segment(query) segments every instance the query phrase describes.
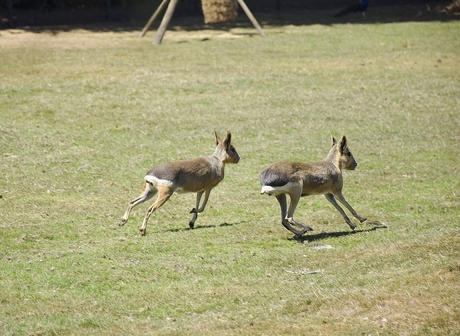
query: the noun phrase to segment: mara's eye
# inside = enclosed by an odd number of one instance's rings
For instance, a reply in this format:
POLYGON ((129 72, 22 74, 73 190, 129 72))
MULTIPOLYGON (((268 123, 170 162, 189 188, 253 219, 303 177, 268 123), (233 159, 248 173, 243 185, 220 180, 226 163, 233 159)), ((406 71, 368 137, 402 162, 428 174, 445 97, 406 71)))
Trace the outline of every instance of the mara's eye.
POLYGON ((353 156, 352 155, 351 152, 347 152, 346 156, 347 155, 349 157, 353 156))
POLYGON ((232 152, 235 152, 235 148, 233 146, 231 149, 232 152))

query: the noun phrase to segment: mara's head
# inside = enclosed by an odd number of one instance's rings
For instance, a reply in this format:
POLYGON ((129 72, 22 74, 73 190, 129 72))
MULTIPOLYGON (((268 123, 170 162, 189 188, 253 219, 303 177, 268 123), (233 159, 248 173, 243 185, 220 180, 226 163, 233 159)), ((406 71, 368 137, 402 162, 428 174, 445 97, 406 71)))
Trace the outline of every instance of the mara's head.
POLYGON ((339 161, 340 169, 354 170, 357 166, 357 163, 348 147, 347 142, 347 140, 345 136, 341 136, 343 137, 338 141, 333 137, 332 138, 332 148, 336 150, 338 153, 340 157, 339 161))
POLYGON ((225 139, 223 140, 218 136, 216 132, 213 133, 215 134, 216 146, 217 146, 216 151, 219 150, 221 154, 220 156, 222 161, 226 163, 238 163, 240 159, 240 157, 235 148, 231 143, 231 133, 228 131, 225 139))

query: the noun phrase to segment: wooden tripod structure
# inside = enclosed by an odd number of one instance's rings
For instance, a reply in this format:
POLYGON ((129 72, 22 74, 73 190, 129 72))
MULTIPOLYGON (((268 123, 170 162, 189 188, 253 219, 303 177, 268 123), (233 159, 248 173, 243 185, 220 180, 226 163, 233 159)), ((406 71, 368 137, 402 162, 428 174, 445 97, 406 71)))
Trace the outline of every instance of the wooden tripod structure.
MULTIPOLYGON (((154 13, 150 18, 140 34, 142 38, 155 20, 160 14, 169 2, 168 7, 156 35, 154 42, 155 45, 160 45, 169 23, 171 19, 178 1, 179 0, 163 0, 162 2, 154 13)), ((247 6, 244 0, 236 0, 241 7, 261 36, 265 37, 265 34, 261 27, 247 6)))

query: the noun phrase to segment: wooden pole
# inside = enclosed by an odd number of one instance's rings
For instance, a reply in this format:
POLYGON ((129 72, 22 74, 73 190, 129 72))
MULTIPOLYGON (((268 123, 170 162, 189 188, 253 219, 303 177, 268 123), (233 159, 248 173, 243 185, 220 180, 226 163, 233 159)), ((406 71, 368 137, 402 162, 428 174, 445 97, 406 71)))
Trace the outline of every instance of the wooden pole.
POLYGON ((140 35, 140 38, 142 38, 146 33, 154 21, 159 15, 163 10, 166 5, 169 1, 170 0, 163 0, 161 4, 150 18, 149 20, 143 29, 140 35))
POLYGON ((107 11, 106 15, 107 17, 107 21, 111 21, 112 19, 112 13, 111 4, 111 0, 107 0, 107 11))
POLYGON ((8 0, 7 7, 8 5, 8 24, 11 29, 13 26, 13 0, 8 0))
POLYGON ((167 27, 171 19, 178 1, 179 0, 171 0, 169 4, 165 14, 159 28, 157 32, 157 35, 154 41, 155 46, 156 45, 160 45, 164 35, 167 27))
POLYGON ((265 37, 265 34, 261 27, 243 0, 237 0, 237 1, 242 8, 245 13, 248 17, 252 23, 258 31, 261 36, 265 37))

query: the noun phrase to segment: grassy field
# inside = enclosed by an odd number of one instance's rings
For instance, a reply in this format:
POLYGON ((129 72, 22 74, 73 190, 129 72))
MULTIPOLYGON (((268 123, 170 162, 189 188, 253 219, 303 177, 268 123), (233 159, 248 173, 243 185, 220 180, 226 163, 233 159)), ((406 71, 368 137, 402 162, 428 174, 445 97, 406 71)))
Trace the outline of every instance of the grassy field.
POLYGON ((161 47, 152 46, 153 32, 139 40, 137 30, 69 29, 34 32, 18 29, 0 32, 0 335, 458 335, 460 328, 460 234, 459 162, 460 156, 460 21, 372 23, 289 24, 284 17, 275 23, 263 22, 267 38, 261 38, 251 26, 238 26, 224 31, 200 28, 168 31, 161 47), (298 242, 280 223, 277 200, 259 194, 258 174, 271 162, 283 159, 307 161, 323 160, 330 147, 330 137, 346 134, 359 168, 345 173, 344 195, 358 212, 369 219, 353 232, 324 197, 303 198, 296 212, 297 220, 315 229, 298 242), (229 129, 242 161, 226 167, 226 178, 212 193, 207 209, 197 220, 195 230, 188 230, 189 211, 194 205, 194 194, 176 195, 150 218, 147 236, 141 237, 138 230, 148 204, 135 208, 129 221, 122 229, 117 226, 129 200, 139 195, 145 171, 157 163, 212 154, 214 147, 213 130, 223 135, 229 129))

